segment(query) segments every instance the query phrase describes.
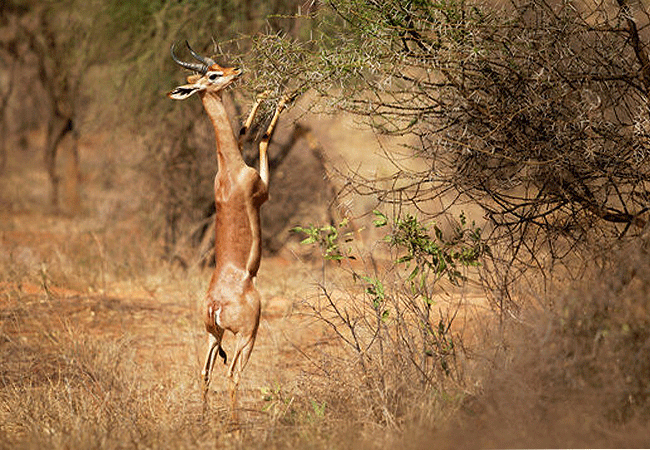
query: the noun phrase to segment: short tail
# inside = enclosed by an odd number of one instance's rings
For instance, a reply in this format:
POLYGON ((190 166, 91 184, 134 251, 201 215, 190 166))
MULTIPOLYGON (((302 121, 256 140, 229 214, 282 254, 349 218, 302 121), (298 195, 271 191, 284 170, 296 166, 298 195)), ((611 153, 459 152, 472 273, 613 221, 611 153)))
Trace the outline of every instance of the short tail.
POLYGON ((224 359, 223 360, 224 364, 227 364, 227 355, 226 353, 221 346, 219 346, 218 351, 219 356, 224 359))

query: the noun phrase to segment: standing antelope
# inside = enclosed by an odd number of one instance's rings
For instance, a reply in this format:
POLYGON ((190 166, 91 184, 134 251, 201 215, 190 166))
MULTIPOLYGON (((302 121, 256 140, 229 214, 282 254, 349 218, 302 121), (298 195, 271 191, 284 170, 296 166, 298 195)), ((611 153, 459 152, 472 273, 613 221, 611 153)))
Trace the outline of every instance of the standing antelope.
MULTIPOLYGON (((172 99, 183 100, 198 92, 215 131, 218 168, 214 185, 216 209, 215 228, 215 257, 216 263, 207 292, 204 318, 209 337, 209 347, 202 372, 204 395, 206 399, 212 371, 218 354, 227 363, 227 355, 220 345, 225 329, 236 335, 235 349, 228 370, 228 376, 231 381, 231 406, 234 413, 236 391, 242 372, 248 361, 255 342, 260 316, 260 296, 254 284, 261 260, 261 240, 260 207, 268 198, 269 169, 267 153, 268 145, 280 113, 285 106, 285 101, 280 101, 269 126, 259 146, 260 173, 245 163, 241 153, 241 142, 236 141, 222 98, 222 91, 236 80, 242 73, 241 69, 220 67, 213 59, 197 55, 186 42, 189 52, 200 63, 190 63, 179 60, 174 53, 174 46, 171 47, 171 56, 176 63, 183 67, 197 72, 187 78, 188 84, 179 86, 167 95, 172 99)), ((250 126, 264 97, 259 95, 240 133, 240 141, 250 126)))

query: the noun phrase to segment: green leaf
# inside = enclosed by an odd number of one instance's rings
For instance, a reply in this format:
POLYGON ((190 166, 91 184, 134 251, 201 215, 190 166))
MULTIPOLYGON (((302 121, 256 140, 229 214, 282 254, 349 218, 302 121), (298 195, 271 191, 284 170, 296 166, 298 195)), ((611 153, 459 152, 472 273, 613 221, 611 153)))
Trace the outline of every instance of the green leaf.
POLYGON ((386 215, 377 210, 373 210, 373 214, 375 215, 375 219, 373 221, 373 225, 378 228, 384 226, 388 224, 388 219, 386 215))
POLYGON ((311 398, 311 403, 315 416, 320 418, 324 417, 326 405, 326 401, 321 404, 320 404, 312 399, 311 398))
POLYGON ((406 255, 404 256, 399 258, 394 262, 397 264, 402 264, 410 261, 414 258, 410 255, 406 255))

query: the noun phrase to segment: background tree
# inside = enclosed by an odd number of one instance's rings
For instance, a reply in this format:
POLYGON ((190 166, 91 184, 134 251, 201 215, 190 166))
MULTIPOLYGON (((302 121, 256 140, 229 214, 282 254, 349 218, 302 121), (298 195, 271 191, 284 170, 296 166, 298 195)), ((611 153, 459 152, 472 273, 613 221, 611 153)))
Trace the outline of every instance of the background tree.
MULTIPOLYGON (((169 58, 169 45, 187 40, 201 53, 213 55, 223 64, 241 64, 252 74, 279 72, 259 69, 247 55, 255 39, 266 34, 300 37, 308 36, 309 21, 294 17, 298 11, 310 12, 311 5, 301 6, 301 2, 230 1, 217 3, 205 1, 139 1, 126 3, 115 1, 80 2, 75 0, 38 2, 17 0, 3 3, 0 12, 0 57, 4 63, 0 70, 1 126, 12 120, 12 130, 24 131, 45 124, 44 160, 51 186, 49 203, 58 210, 61 168, 57 158, 64 149, 68 170, 63 171, 66 197, 65 209, 74 213, 79 205, 79 137, 110 130, 115 146, 123 146, 119 136, 139 135, 147 150, 145 155, 129 155, 128 159, 137 160, 138 169, 148 180, 146 205, 152 209, 150 217, 165 217, 164 221, 151 220, 152 229, 163 237, 166 255, 171 258, 180 246, 185 248, 188 240, 178 240, 193 233, 199 241, 213 211, 211 188, 215 168, 213 138, 198 102, 182 109, 167 99, 165 93, 184 76, 169 58)), ((256 94, 271 87, 277 97, 281 92, 277 77, 267 78, 227 93, 227 102, 237 121, 256 94)), ((272 158, 271 164, 278 166, 305 133, 296 129, 293 135, 272 158)), ((4 137, 0 149, 0 163, 6 160, 8 139, 4 137)), ((245 154, 252 164, 253 151, 245 154)), ((261 57, 256 62, 267 64, 261 57)))
MULTIPOLYGON (((515 0, 502 10, 465 1, 334 0, 324 3, 235 1, 218 3, 186 1, 76 3, 68 2, 4 2, 2 9, 2 49, 2 59, 36 67, 37 79, 48 94, 47 159, 55 202, 57 180, 52 161, 64 135, 78 128, 80 89, 92 63, 102 67, 101 81, 112 89, 106 101, 115 101, 119 114, 111 122, 141 134, 148 150, 139 168, 150 176, 155 208, 167 218, 160 228, 169 254, 189 225, 201 223, 210 207, 210 184, 214 166, 209 130, 199 118, 201 110, 197 103, 182 111, 163 96, 179 77, 168 56, 169 44, 189 39, 201 53, 228 55, 228 62, 246 67, 247 81, 228 101, 237 112, 254 93, 270 90, 272 99, 287 91, 297 97, 311 89, 321 95, 312 106, 356 113, 381 133, 408 137, 410 154, 425 161, 428 169, 419 172, 403 168, 388 185, 382 180, 356 180, 356 189, 397 205, 409 204, 429 217, 438 214, 436 198, 447 204, 466 202, 480 205, 489 220, 495 257, 505 285, 517 275, 515 268, 543 267, 592 242, 604 243, 640 233, 647 221, 648 77, 647 33, 648 15, 642 3, 570 1, 515 0)), ((5 95, 13 84, 3 83, 5 95)))
MULTIPOLYGON (((71 0, 62 2, 33 2, 29 1, 5 2, 0 12, 0 21, 5 31, 0 42, 5 57, 15 69, 8 71, 9 86, 20 82, 30 86, 20 94, 35 97, 35 102, 46 110, 41 120, 48 124, 44 152, 44 161, 50 182, 50 203, 55 211, 59 206, 59 176, 57 170, 57 157, 62 147, 68 152, 65 172, 66 210, 71 213, 77 212, 79 205, 79 157, 78 150, 80 111, 80 88, 89 67, 96 57, 93 32, 98 16, 96 11, 98 4, 94 2, 77 2, 71 0), (41 89, 33 89, 36 84, 41 89)), ((3 107, 3 115, 8 111, 3 107)))

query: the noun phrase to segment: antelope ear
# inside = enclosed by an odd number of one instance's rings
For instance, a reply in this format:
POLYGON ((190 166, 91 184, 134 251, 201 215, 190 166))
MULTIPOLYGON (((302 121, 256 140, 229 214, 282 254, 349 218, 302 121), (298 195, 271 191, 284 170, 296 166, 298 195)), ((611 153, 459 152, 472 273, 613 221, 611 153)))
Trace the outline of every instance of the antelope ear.
POLYGON ((179 86, 167 94, 169 98, 176 100, 183 100, 189 97, 193 94, 197 92, 201 91, 206 88, 202 86, 197 84, 189 84, 185 85, 179 86))

